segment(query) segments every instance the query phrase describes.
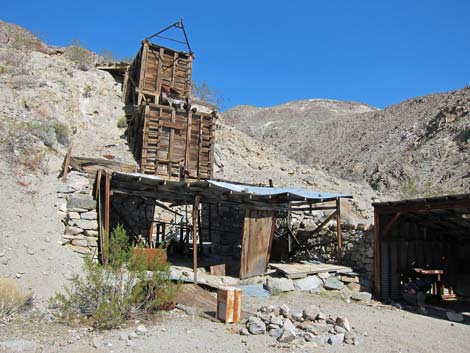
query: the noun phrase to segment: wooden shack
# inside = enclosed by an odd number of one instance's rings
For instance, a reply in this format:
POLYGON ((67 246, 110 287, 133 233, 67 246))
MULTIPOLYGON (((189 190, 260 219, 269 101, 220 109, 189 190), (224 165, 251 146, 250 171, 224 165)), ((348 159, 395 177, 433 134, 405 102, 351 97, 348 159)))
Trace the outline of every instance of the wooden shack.
POLYGON ((432 293, 442 298, 455 295, 470 298, 470 259, 468 255, 470 251, 470 194, 462 194, 421 199, 374 203, 375 219, 374 225, 375 243, 375 292, 378 297, 384 300, 390 299, 397 300, 402 298, 404 288, 410 275, 428 277, 433 283, 432 293))
POLYGON ((183 178, 196 179, 207 179, 212 177, 213 173, 216 115, 175 108, 176 107, 154 104, 145 104, 136 109, 129 120, 128 131, 128 138, 131 149, 142 173, 156 175, 168 179, 179 179, 183 178))
MULTIPOLYGON (((102 261, 106 261, 109 231, 119 223, 126 228, 128 234, 135 237, 140 235, 150 247, 154 248, 167 241, 166 234, 156 235, 153 230, 161 228, 152 217, 153 206, 169 208, 180 206, 191 207, 191 224, 181 222, 177 238, 172 238, 169 248, 184 249, 183 261, 189 253, 193 253, 193 267, 195 277, 199 266, 226 265, 228 274, 244 278, 265 274, 269 262, 277 212, 286 212, 294 203, 307 211, 318 209, 335 209, 335 214, 340 225, 339 198, 350 198, 350 195, 324 193, 298 188, 275 188, 246 185, 210 180, 196 181, 192 182, 163 180, 157 177, 143 174, 114 172, 112 175, 106 174, 97 182, 98 188, 97 197, 98 201, 100 238, 102 261)), ((341 234, 339 226, 338 231, 339 244, 341 244, 341 234)), ((173 260, 182 261, 181 257, 173 260)))
POLYGON ((162 94, 165 99, 185 100, 190 97, 191 91, 191 82, 193 54, 173 50, 144 40, 140 49, 125 76, 123 88, 123 98, 125 105, 132 105, 136 106, 146 103, 151 103, 158 104, 162 102, 162 94))

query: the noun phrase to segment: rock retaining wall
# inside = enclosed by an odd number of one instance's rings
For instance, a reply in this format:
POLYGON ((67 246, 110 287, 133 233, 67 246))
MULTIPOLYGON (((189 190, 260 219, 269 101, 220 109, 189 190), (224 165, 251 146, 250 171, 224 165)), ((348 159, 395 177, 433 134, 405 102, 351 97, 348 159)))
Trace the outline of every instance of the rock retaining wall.
POLYGON ((366 287, 372 288, 374 255, 374 249, 373 228, 360 225, 358 227, 347 225, 342 230, 343 248, 341 261, 339 260, 337 250, 337 240, 336 227, 332 225, 318 233, 312 235, 312 231, 299 229, 297 233, 298 238, 303 245, 304 243, 311 255, 305 250, 300 250, 295 257, 296 260, 315 260, 327 263, 335 263, 337 262, 350 267, 356 272, 360 274, 362 284, 366 287))
POLYGON ((67 181, 60 186, 57 193, 59 200, 57 204, 58 210, 64 214, 63 222, 65 227, 61 242, 63 246, 67 246, 72 250, 82 255, 91 255, 97 253, 98 241, 98 225, 96 207, 96 201, 94 201, 91 193, 93 189, 92 181, 87 178, 86 174, 73 171, 68 174, 67 181))

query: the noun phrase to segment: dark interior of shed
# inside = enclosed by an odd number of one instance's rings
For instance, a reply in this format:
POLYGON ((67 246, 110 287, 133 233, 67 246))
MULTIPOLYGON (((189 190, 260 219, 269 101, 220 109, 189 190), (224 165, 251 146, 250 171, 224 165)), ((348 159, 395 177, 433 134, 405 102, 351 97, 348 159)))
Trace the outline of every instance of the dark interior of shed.
POLYGON ((409 303, 435 305, 449 309, 457 309, 461 311, 470 311, 470 256, 470 206, 467 200, 460 198, 454 203, 443 197, 435 200, 430 199, 415 204, 411 201, 407 203, 383 205, 375 205, 376 217, 376 253, 378 253, 376 267, 376 288, 382 299, 403 300, 409 303))

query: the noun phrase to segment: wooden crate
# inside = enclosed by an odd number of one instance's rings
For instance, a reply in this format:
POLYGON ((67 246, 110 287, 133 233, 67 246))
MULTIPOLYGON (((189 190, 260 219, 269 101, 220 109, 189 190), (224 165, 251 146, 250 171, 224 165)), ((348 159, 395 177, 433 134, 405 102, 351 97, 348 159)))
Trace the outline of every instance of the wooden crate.
POLYGON ((241 289, 233 287, 220 287, 217 291, 217 306, 216 315, 218 319, 226 323, 239 323, 241 316, 241 301, 242 293, 241 289))
POLYGON ((166 179, 178 179, 183 176, 182 171, 185 171, 185 176, 190 179, 207 179, 212 177, 213 169, 216 115, 177 109, 173 107, 154 104, 147 104, 136 108, 129 122, 128 136, 130 145, 136 159, 140 166, 140 172, 160 176, 166 179))
POLYGON ((145 102, 158 104, 161 103, 161 96, 163 91, 168 97, 176 99, 183 100, 190 97, 191 91, 191 82, 193 54, 177 51, 161 46, 154 44, 144 40, 140 50, 125 75, 123 87, 123 99, 125 104, 137 106, 145 102))

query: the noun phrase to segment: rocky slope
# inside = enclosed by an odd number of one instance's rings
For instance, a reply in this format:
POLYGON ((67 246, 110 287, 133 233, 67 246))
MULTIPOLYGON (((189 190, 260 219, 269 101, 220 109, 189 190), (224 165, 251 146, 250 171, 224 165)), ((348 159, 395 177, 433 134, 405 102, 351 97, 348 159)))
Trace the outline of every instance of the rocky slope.
POLYGON ((457 91, 414 98, 381 110, 361 104, 328 100, 308 100, 292 102, 269 108, 259 108, 243 106, 236 107, 224 113, 224 121, 258 140, 268 143, 277 150, 300 163, 314 165, 328 173, 350 180, 365 181, 375 189, 403 197, 427 196, 442 193, 460 193, 470 191, 470 176, 468 166, 470 159, 470 86, 457 91))
POLYGON ((133 159, 124 140, 120 138, 124 130, 117 128, 117 121, 122 115, 121 88, 109 74, 91 68, 96 56, 78 48, 56 48, 48 46, 23 28, 0 21, 0 119, 2 128, 0 132, 0 240, 0 277, 16 277, 26 287, 33 288, 35 294, 45 299, 59 289, 70 277, 72 272, 81 269, 81 258, 59 244, 63 228, 61 221, 64 215, 54 206, 58 203, 56 193, 62 184, 57 178, 66 151, 71 146, 74 155, 100 157, 104 154, 116 155, 116 159, 131 163, 133 159))
MULTIPOLYGON (((44 299, 58 290, 71 278, 71 274, 81 269, 81 258, 60 244, 63 233, 61 203, 57 191, 64 187, 57 177, 65 154, 71 146, 73 154, 98 158, 106 154, 115 156, 116 160, 128 163, 134 162, 123 135, 124 130, 117 127, 117 122, 123 115, 121 99, 121 87, 108 73, 96 70, 93 64, 101 58, 77 46, 59 48, 48 46, 27 31, 15 25, 0 22, 0 119, 2 126, 0 133, 0 223, 2 227, 0 235, 0 277, 16 277, 25 286, 33 289, 34 293, 44 299)), ((217 133, 217 155, 216 178, 253 183, 266 183, 271 178, 276 186, 304 186, 324 191, 334 191, 353 194, 355 199, 344 203, 343 217, 351 223, 370 222, 371 212, 369 205, 379 195, 364 183, 354 183, 329 176, 318 169, 304 166, 246 135, 222 124, 217 133)))

